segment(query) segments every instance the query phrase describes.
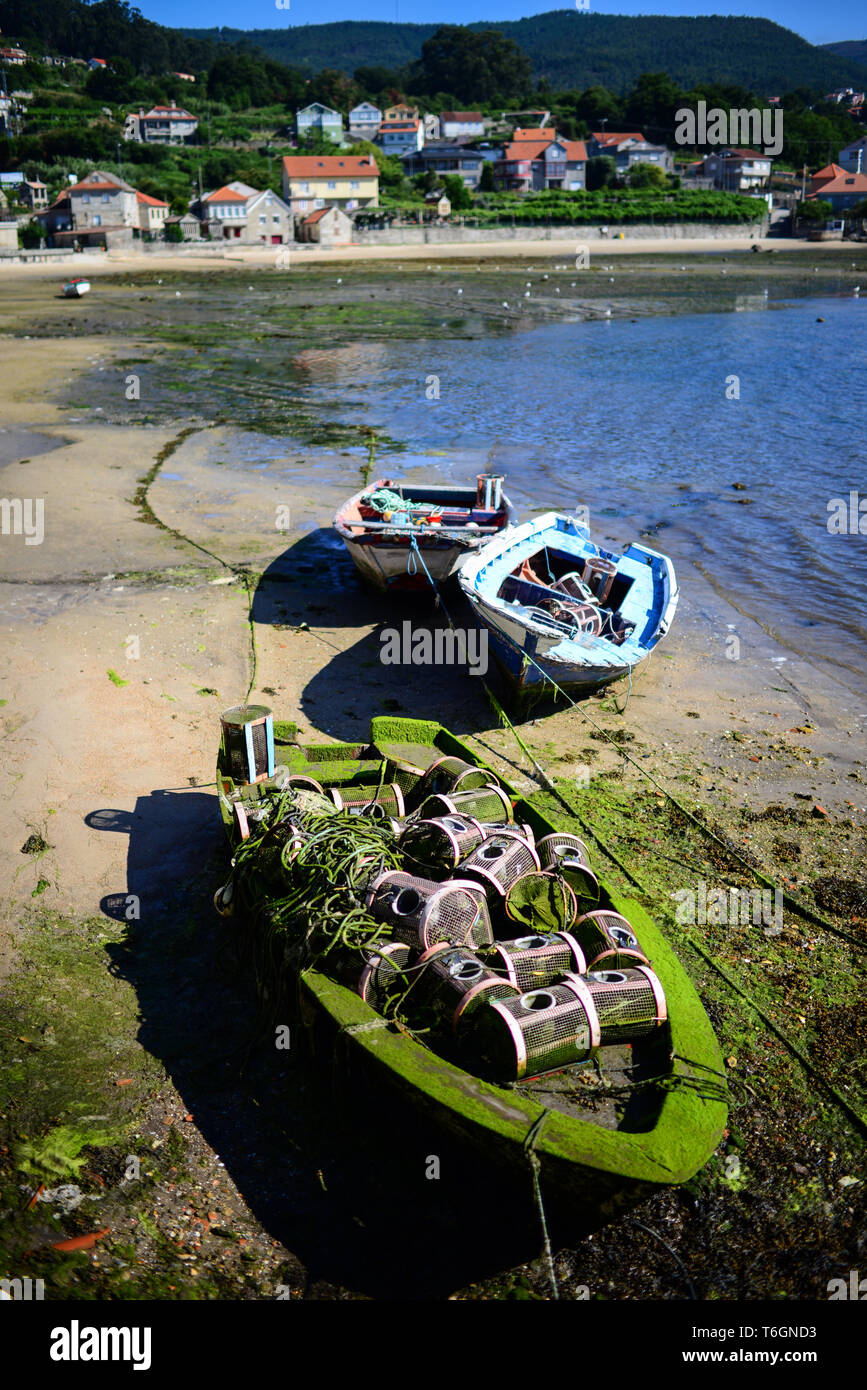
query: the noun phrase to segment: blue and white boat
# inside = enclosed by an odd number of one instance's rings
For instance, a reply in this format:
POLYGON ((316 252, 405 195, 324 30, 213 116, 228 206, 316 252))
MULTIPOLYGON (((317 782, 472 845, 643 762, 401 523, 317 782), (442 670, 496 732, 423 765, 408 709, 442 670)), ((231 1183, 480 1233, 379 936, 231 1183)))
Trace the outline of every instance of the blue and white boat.
POLYGON ((651 653, 672 623, 679 596, 671 559, 634 542, 621 555, 601 548, 590 539, 588 528, 571 516, 550 512, 502 534, 465 559, 458 571, 460 587, 487 630, 497 663, 519 693, 528 694, 550 682, 571 695, 586 694, 634 671, 651 653))

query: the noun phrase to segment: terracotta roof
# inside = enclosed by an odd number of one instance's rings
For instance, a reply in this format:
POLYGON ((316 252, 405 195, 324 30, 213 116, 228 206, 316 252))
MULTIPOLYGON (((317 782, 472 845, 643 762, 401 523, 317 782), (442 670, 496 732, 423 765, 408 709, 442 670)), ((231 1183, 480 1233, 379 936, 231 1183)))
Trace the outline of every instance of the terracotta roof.
POLYGON ((449 122, 461 122, 465 123, 472 122, 478 123, 483 121, 483 117, 481 112, 444 111, 441 116, 441 120, 449 122))
POLYGON ((809 197, 817 194, 820 198, 830 193, 835 194, 858 194, 867 196, 867 175, 850 173, 842 169, 833 179, 820 182, 819 187, 814 187, 809 197))
POLYGON ((534 141, 544 140, 549 143, 556 138, 556 130, 553 128, 516 128, 513 133, 513 141, 536 140, 534 141))
POLYGON ((528 160, 534 160, 540 158, 546 148, 552 143, 550 140, 528 141, 513 142, 506 146, 503 152, 503 160, 509 161, 528 160))
POLYGON ((90 182, 84 181, 72 186, 69 190, 70 193, 113 192, 129 191, 130 190, 120 185, 108 182, 90 182))
POLYGON ((378 167, 371 156, 283 156, 283 167, 288 177, 328 177, 347 176, 378 177, 379 173, 378 167))
POLYGON ((593 137, 599 144, 606 145, 618 145, 623 142, 630 139, 644 142, 646 140, 642 132, 592 132, 593 137))
POLYGON ((562 143, 566 146, 567 154, 567 162, 577 162, 586 161, 588 156, 585 142, 580 140, 564 140, 562 143))
POLYGON ((331 206, 327 206, 317 210, 303 219, 302 225, 318 223, 325 215, 333 210, 331 206))
POLYGON ((165 207, 169 205, 163 200, 161 200, 136 190, 136 198, 138 203, 143 205, 165 207))
POLYGON ((227 186, 223 186, 217 190, 206 195, 203 200, 205 203, 218 202, 242 202, 246 204, 247 196, 227 186))
POLYGON ((841 166, 833 162, 819 170, 811 176, 814 184, 818 181, 829 181, 846 174, 847 171, 841 166))

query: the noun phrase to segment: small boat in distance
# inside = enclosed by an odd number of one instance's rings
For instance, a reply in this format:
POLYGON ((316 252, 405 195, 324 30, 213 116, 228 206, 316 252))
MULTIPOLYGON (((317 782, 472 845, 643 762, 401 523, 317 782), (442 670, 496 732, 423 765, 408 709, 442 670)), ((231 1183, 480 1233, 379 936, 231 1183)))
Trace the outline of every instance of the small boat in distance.
POLYGON ((64 297, 73 298, 81 297, 90 292, 91 286, 90 281, 84 277, 77 277, 63 284, 62 289, 64 297))
POLYGON ((621 555, 601 548, 590 539, 588 528, 570 516, 551 512, 518 526, 465 559, 457 573, 461 589, 487 629, 498 665, 519 697, 541 692, 548 681, 570 694, 586 694, 631 672, 650 655, 671 624, 679 597, 673 565, 668 557, 634 542, 621 555))
POLYGON ((476 488, 397 482, 387 479, 378 480, 347 500, 335 515, 334 524, 362 578, 383 592, 393 589, 411 591, 429 587, 428 573, 435 584, 448 578, 467 555, 512 525, 513 515, 511 504, 502 490, 502 476, 484 473, 477 477, 476 488))

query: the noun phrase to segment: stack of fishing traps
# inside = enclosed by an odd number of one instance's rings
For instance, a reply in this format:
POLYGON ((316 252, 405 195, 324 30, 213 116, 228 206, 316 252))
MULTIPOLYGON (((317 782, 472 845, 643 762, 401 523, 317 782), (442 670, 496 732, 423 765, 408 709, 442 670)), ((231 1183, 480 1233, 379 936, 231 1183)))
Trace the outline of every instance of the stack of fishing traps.
POLYGON ((590 866, 585 843, 569 833, 548 834, 537 843, 530 825, 515 823, 512 803, 489 772, 450 756, 436 761, 402 796, 394 783, 342 804, 350 813, 389 817, 398 843, 403 868, 374 870, 364 877, 364 905, 382 929, 368 948, 361 978, 352 981, 361 997, 382 1012, 397 1004, 405 1020, 455 1055, 468 1070, 504 1085, 587 1061, 605 1046, 627 1044, 654 1034, 668 1018, 663 990, 628 921, 615 911, 599 906, 599 884, 590 866))

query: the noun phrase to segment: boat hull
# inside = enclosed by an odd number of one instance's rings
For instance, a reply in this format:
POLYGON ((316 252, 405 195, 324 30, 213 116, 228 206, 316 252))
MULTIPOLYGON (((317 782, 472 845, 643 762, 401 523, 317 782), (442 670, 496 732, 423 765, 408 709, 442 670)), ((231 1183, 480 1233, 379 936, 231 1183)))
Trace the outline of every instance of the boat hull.
POLYGON ((468 556, 478 550, 489 538, 510 528, 514 513, 509 499, 502 494, 496 511, 486 511, 478 505, 477 493, 471 489, 440 485, 418 485, 394 483, 382 478, 347 500, 335 515, 334 526, 344 543, 362 580, 377 591, 419 592, 448 581, 468 556), (398 490, 401 497, 409 502, 422 501, 442 509, 444 520, 440 525, 410 524, 408 517, 393 523, 365 521, 361 511, 366 496, 378 489, 398 490), (448 513, 452 513, 453 521, 448 523, 448 513))
MULTIPOLYGON (((509 1192, 508 1222, 525 1232, 524 1240, 538 1242, 538 1216, 528 1158, 529 1142, 539 1162, 539 1180, 547 1219, 556 1241, 562 1242, 605 1224, 620 1212, 665 1188, 688 1180, 706 1162, 722 1138, 726 1119, 723 1061, 711 1025, 692 984, 658 926, 639 903, 614 892, 600 879, 603 904, 629 919, 665 990, 669 1015, 653 1056, 653 1074, 665 1073, 666 1085, 654 1093, 648 1109, 607 1126, 594 1122, 591 1111, 563 1108, 550 1091, 496 1085, 481 1079, 383 1019, 355 991, 313 968, 297 974, 298 1020, 309 1047, 349 1096, 360 1099, 374 1092, 391 1111, 390 1123, 403 1126, 409 1116, 434 1155, 439 1142, 456 1145, 467 1154, 460 1170, 474 1191, 488 1190, 489 1181, 509 1192)), ((306 768, 326 785, 329 765, 346 776, 352 758, 369 760, 375 750, 395 767, 417 764, 421 745, 485 768, 475 751, 434 722, 389 718, 372 720, 370 747, 331 744, 324 750, 302 749, 293 743, 294 734, 275 726, 278 760, 295 773, 306 768)), ((538 839, 557 828, 499 778, 514 804, 515 818, 530 825, 538 839)), ((233 844, 232 786, 218 764, 218 791, 223 819, 233 844)))

